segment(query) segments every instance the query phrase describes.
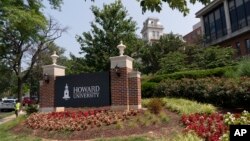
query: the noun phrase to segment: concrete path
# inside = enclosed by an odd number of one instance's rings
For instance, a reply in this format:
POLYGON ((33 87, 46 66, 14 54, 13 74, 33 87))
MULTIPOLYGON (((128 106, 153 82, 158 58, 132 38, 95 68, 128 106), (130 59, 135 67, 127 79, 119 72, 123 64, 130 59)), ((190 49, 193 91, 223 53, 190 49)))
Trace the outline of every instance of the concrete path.
MULTIPOLYGON (((16 117, 16 115, 14 114, 12 115, 11 115, 2 119, 0 119, 0 125, 4 123, 15 119, 16 117)), ((26 113, 22 111, 18 113, 20 114, 18 115, 23 115, 26 113)))

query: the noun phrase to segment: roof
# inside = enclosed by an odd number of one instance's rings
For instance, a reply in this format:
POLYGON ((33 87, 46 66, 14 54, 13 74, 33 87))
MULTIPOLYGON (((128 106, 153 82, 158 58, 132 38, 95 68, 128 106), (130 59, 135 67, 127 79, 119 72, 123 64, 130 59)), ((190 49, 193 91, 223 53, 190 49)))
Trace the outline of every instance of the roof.
POLYGON ((196 12, 195 16, 196 14, 196 18, 198 18, 208 13, 213 9, 216 8, 216 7, 224 2, 224 0, 213 0, 212 2, 207 5, 197 12, 196 12))

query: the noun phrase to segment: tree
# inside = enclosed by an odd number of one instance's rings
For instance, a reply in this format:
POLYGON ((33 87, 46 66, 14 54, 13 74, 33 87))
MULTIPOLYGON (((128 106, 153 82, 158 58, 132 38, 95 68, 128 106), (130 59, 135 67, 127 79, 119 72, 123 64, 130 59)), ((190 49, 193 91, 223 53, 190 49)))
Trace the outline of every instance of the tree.
POLYGON ((176 51, 183 48, 184 47, 184 43, 180 38, 179 36, 172 33, 171 33, 161 37, 159 41, 152 43, 152 45, 148 44, 145 46, 140 48, 138 58, 140 58, 143 67, 140 71, 147 74, 150 73, 156 73, 161 68, 160 65, 160 60, 169 53, 172 52, 176 51))
MULTIPOLYGON (((176 9, 180 11, 184 16, 188 14, 189 12, 189 8, 187 6, 188 0, 135 0, 139 2, 143 13, 150 10, 151 11, 153 12, 154 11, 160 12, 162 9, 162 5, 164 4, 168 4, 171 9, 176 9)), ((192 4, 195 4, 197 2, 201 2, 203 4, 207 4, 212 0, 190 0, 188 1, 192 4)), ((95 0, 90 0, 93 1, 95 0)))
MULTIPOLYGON (((142 7, 142 11, 144 12, 148 10, 160 12, 162 10, 162 6, 164 3, 170 5, 168 6, 172 9, 176 9, 180 11, 184 16, 188 14, 189 12, 189 8, 187 6, 188 0, 136 0, 140 2, 140 6, 142 7)), ((195 4, 197 2, 201 2, 203 4, 207 4, 212 0, 189 0, 190 3, 195 4)))
MULTIPOLYGON (((43 76, 42 73, 42 66, 50 64, 52 64, 52 61, 51 56, 55 50, 57 54, 58 55, 60 56, 57 61, 57 64, 61 65, 65 65, 65 61, 66 63, 68 59, 63 55, 65 51, 65 49, 60 47, 53 43, 50 44, 48 44, 48 48, 46 49, 38 55, 36 64, 33 67, 28 78, 25 82, 26 86, 28 86, 30 91, 30 95, 31 97, 35 96, 34 97, 38 96, 39 84, 39 80, 42 80, 43 76)), ((25 72, 24 70, 23 74, 25 72)))
MULTIPOLYGON (((42 6, 41 0, 17 0, 2 0, 0 3, 0 43, 1 49, 0 60, 4 61, 14 72, 17 78, 18 95, 18 99, 21 100, 22 92, 22 88, 23 84, 30 74, 32 69, 36 62, 39 54, 43 51, 56 39, 61 36, 64 29, 60 29, 58 25, 53 22, 53 20, 47 20, 41 11, 42 6), (27 70, 24 73, 23 70, 27 70)), ((62 0, 49 0, 53 7, 54 8, 59 8, 62 0)))
MULTIPOLYGON (((108 5, 103 5, 103 10, 95 6, 90 7, 96 19, 91 23, 91 32, 84 32, 82 36, 77 36, 77 41, 80 43, 82 52, 81 53, 85 55, 84 59, 84 63, 88 66, 90 71, 106 71, 110 69, 109 57, 116 56, 118 55, 118 49, 115 47, 122 41, 129 48, 135 48, 138 40, 135 33, 136 29, 136 23, 128 15, 120 0, 108 5)), ((125 52, 127 53, 130 51, 131 54, 131 49, 129 49, 125 52)))
POLYGON ((187 58, 186 54, 183 53, 179 51, 174 51, 176 52, 171 52, 166 55, 165 57, 160 60, 160 64, 161 68, 159 72, 158 70, 158 73, 171 73, 182 70, 185 68, 186 64, 186 56, 187 58))

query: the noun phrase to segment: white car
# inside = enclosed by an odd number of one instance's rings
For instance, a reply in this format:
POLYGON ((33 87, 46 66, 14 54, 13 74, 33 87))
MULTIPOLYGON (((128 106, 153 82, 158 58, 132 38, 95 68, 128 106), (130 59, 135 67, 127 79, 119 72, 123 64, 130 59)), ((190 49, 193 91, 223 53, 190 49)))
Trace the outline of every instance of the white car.
POLYGON ((15 110, 15 107, 16 99, 3 99, 3 100, 0 105, 0 109, 1 111, 8 110, 15 110))

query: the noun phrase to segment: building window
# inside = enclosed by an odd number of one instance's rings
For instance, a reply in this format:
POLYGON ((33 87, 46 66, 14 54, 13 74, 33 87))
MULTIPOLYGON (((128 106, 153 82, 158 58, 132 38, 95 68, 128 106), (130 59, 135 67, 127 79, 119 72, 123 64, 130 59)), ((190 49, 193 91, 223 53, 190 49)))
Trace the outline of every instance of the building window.
POLYGON ((239 29, 245 27, 247 24, 246 23, 245 8, 243 4, 244 4, 243 0, 237 0, 235 1, 236 7, 238 20, 238 24, 239 28, 238 26, 239 29))
POLYGON ((158 31, 156 32, 157 34, 158 39, 160 36, 158 31))
POLYGON ((221 5, 214 9, 214 10, 203 17, 204 19, 204 23, 205 35, 206 41, 207 43, 219 38, 227 34, 227 29, 225 15, 224 9, 224 5, 222 3, 221 5))
POLYGON ((245 44, 247 52, 250 53, 250 39, 246 39, 248 40, 245 40, 245 44))
MULTIPOLYGON (((230 16, 232 32, 236 31, 248 25, 249 25, 248 19, 248 15, 250 14, 249 10, 250 6, 249 8, 249 2, 250 0, 229 0, 228 4, 229 8, 229 12, 230 16)), ((250 15, 249 18, 250 20, 250 15)))
POLYGON ((236 46, 237 53, 240 57, 241 53, 240 46, 240 42, 238 42, 237 41, 236 46))
POLYGON ((153 37, 155 37, 155 31, 151 32, 153 33, 153 37))
POLYGON ((247 19, 247 24, 250 25, 250 9, 249 11, 250 7, 250 0, 244 0, 245 4, 245 11, 247 19))

